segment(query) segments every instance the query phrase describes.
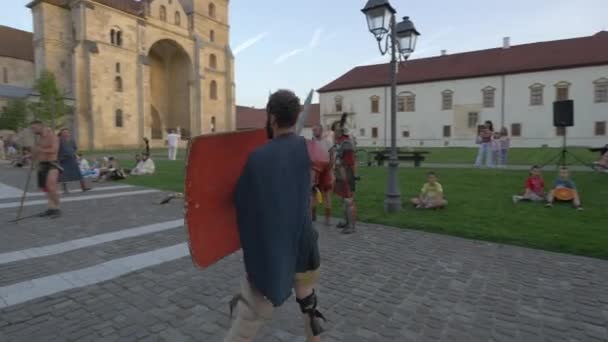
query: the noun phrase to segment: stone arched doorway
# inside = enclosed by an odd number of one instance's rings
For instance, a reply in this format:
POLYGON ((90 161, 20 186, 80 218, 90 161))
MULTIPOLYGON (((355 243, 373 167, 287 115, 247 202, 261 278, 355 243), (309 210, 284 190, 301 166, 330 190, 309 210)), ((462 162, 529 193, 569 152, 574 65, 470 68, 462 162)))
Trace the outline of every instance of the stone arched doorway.
POLYGON ((192 64, 188 55, 180 45, 172 40, 158 40, 150 49, 149 53, 150 107, 150 118, 145 121, 149 122, 153 140, 163 139, 163 133, 170 129, 180 129, 184 139, 189 138, 191 129, 190 85, 189 80, 192 73, 192 64))

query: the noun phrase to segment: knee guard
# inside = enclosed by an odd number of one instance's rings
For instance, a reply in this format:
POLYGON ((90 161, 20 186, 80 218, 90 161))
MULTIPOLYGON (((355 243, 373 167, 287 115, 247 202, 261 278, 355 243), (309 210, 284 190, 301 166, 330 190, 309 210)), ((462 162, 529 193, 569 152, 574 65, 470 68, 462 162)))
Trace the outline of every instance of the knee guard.
POLYGON ((325 322, 327 321, 325 317, 317 310, 317 298, 316 294, 313 289, 313 293, 309 296, 303 299, 296 299, 300 307, 302 313, 308 317, 312 334, 312 336, 319 336, 323 331, 319 319, 321 319, 325 322))

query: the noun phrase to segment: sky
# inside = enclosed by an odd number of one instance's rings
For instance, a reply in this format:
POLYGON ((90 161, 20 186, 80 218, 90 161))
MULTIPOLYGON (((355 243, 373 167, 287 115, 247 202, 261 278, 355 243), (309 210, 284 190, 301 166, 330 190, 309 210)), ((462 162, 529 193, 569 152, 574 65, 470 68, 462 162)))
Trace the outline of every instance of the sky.
MULTIPOLYGON (((360 12, 367 0, 310 0, 304 1, 288 0, 230 0, 231 45, 236 59, 236 79, 237 105, 263 107, 270 91, 285 88, 294 90, 303 99, 311 89, 318 89, 356 66, 383 63, 389 58, 381 56, 374 39, 368 30, 364 15, 360 12)), ((422 1, 390 0, 399 17, 409 16, 421 33, 416 50, 411 58, 421 58, 439 55, 444 48, 448 54, 502 46, 502 37, 510 36, 512 45, 543 41, 588 36, 602 30, 608 30, 608 0, 516 0, 504 1, 470 0, 447 1, 431 0, 422 1)), ((0 18, 0 24, 30 31, 32 27, 31 13, 25 6, 31 0, 4 0, 0 18)))

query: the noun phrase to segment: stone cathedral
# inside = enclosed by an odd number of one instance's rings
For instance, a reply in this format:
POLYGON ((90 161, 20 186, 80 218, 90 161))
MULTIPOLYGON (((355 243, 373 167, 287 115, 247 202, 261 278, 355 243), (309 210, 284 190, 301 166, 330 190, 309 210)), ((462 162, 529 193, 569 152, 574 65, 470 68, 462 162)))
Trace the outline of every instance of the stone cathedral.
POLYGON ((161 146, 168 129, 178 129, 184 139, 203 133, 235 130, 235 116, 234 57, 229 46, 229 0, 36 0, 28 5, 33 14, 34 30, 33 37, 36 74, 45 69, 54 73, 66 96, 74 99, 73 115, 71 121, 75 136, 82 149, 117 148, 139 146, 143 137, 148 137, 153 146, 161 146))

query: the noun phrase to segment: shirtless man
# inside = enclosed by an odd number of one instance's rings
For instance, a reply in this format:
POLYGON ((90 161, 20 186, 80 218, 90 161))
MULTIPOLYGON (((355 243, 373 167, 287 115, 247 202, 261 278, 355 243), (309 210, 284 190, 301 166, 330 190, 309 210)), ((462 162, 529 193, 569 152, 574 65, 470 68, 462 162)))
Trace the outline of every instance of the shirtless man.
POLYGON ((38 186, 47 193, 48 203, 48 210, 40 214, 41 217, 49 217, 54 218, 59 217, 61 213, 59 209, 58 178, 62 169, 58 162, 59 139, 53 132, 51 128, 45 126, 41 121, 36 120, 31 122, 30 126, 33 134, 40 136, 34 148, 34 160, 38 162, 38 186))

